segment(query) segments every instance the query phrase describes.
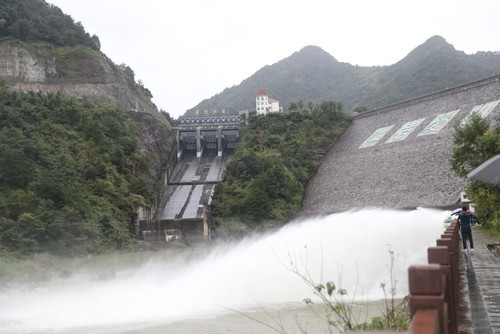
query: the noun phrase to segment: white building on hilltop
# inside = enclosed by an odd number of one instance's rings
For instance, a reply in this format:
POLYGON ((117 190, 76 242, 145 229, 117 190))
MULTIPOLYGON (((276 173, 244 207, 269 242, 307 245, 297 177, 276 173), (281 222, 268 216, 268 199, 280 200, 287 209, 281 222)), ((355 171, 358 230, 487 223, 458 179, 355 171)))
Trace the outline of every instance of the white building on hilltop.
POLYGON ((257 94, 256 99, 256 110, 257 114, 265 114, 269 112, 283 112, 283 108, 281 107, 280 106, 279 101, 274 99, 270 98, 267 94, 263 89, 260 89, 257 94))

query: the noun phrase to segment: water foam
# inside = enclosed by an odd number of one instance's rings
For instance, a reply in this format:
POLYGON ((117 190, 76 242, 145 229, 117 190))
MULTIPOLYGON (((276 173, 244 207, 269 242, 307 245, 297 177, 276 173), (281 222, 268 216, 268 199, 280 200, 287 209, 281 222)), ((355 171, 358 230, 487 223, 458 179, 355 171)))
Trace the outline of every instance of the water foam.
POLYGON ((63 282, 51 283, 28 290, 7 291, 0 298, 0 333, 36 333, 47 331, 53 333, 92 328, 109 329, 146 324, 163 323, 181 319, 212 316, 230 309, 241 309, 258 305, 281 305, 300 302, 313 294, 300 278, 289 269, 294 268, 316 282, 331 280, 348 291, 350 298, 372 300, 384 298, 380 283, 390 284, 390 251, 394 252, 395 266, 393 272, 396 278, 398 295, 407 294, 407 271, 410 264, 426 263, 426 248, 433 245, 444 229, 443 222, 450 212, 423 209, 408 211, 394 211, 379 209, 366 209, 355 212, 348 212, 294 222, 272 234, 248 238, 236 244, 215 246, 208 252, 194 259, 182 254, 171 256, 155 256, 129 271, 118 272, 114 279, 101 281, 75 276, 63 282))

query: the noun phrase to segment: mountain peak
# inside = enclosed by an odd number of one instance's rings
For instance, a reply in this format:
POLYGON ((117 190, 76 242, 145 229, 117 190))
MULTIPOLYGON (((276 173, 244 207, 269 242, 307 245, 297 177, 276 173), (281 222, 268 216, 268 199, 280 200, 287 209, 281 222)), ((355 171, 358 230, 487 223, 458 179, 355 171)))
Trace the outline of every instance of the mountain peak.
POLYGON ((336 59, 331 55, 318 46, 313 45, 309 45, 304 47, 296 53, 305 56, 309 57, 313 57, 317 59, 323 59, 331 61, 336 61, 336 59))
POLYGON ((299 52, 325 52, 321 47, 314 45, 309 45, 305 46, 301 49, 300 48, 299 52))
POLYGON ((442 45, 449 45, 449 43, 442 37, 438 35, 434 35, 426 40, 427 41, 423 43, 425 44, 442 45))
POLYGON ((477 56, 467 55, 462 51, 458 51, 441 36, 436 35, 429 38, 397 63, 387 66, 362 67, 340 62, 318 46, 310 45, 306 46, 274 64, 263 67, 250 77, 242 81, 240 85, 229 88, 210 99, 205 100, 189 111, 200 109, 222 109, 236 111, 254 108, 255 94, 262 86, 284 106, 300 100, 314 102, 319 102, 333 100, 342 102, 346 111, 350 111, 358 107, 375 108, 406 100, 483 78, 500 72, 500 55, 495 55, 493 52, 477 56))
POLYGON ((417 47, 414 51, 425 50, 447 50, 456 51, 456 50, 453 45, 447 42, 443 37, 436 35, 435 35, 426 40, 424 43, 417 47))
POLYGON ((424 43, 418 46, 410 52, 407 56, 397 63, 397 65, 408 64, 408 63, 419 62, 426 59, 433 58, 450 57, 454 58, 460 55, 453 45, 449 43, 441 36, 435 35, 426 40, 424 43))

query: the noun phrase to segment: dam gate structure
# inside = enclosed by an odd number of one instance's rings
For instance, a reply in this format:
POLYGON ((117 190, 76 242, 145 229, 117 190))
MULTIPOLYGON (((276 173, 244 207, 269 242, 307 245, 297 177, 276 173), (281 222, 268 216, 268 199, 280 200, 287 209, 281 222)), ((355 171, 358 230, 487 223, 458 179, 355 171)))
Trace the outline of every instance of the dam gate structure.
POLYGON ((218 156, 222 156, 225 149, 234 149, 238 140, 239 134, 239 127, 243 118, 235 115, 227 116, 217 116, 202 116, 180 117, 177 137, 178 141, 178 150, 180 156, 184 150, 194 151, 195 149, 197 157, 201 157, 204 150, 217 150, 218 156))
POLYGON ((210 232, 212 224, 210 209, 211 196, 217 183, 222 180, 224 172, 239 138, 239 131, 242 120, 241 116, 231 115, 216 115, 212 116, 188 116, 180 117, 177 129, 177 153, 175 166, 165 174, 165 185, 162 198, 154 216, 147 219, 138 219, 136 230, 136 237, 146 241, 158 241, 167 242, 180 241, 189 244, 207 241, 211 238, 210 232))
MULTIPOLYGON (((295 217, 327 214, 369 207, 377 207, 399 209, 412 209, 420 207, 448 209, 458 206, 467 181, 451 172, 449 161, 453 150, 453 126, 463 126, 474 114, 491 121, 500 118, 500 75, 494 76, 357 115, 339 139, 326 154, 316 172, 306 186, 302 206, 295 217)), ((172 172, 167 175, 166 188, 154 220, 173 223, 155 233, 152 225, 140 225, 138 231, 139 237, 164 240, 169 239, 167 230, 179 230, 176 224, 186 219, 196 219, 202 224, 210 224, 209 210, 211 197, 216 183, 220 181, 238 140, 242 118, 234 115, 207 116, 181 117, 178 129, 178 160, 172 172)), ((210 227, 197 230, 204 231, 204 239, 210 239, 210 227)), ((174 239, 183 233, 174 233, 174 239)))

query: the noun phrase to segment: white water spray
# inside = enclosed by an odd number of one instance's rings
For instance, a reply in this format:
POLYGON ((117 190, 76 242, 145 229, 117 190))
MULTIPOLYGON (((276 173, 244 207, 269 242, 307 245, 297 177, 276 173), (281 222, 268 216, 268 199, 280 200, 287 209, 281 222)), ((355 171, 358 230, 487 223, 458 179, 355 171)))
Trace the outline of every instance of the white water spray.
POLYGON ((407 273, 409 265, 426 263, 426 248, 434 245, 444 229, 443 223, 449 212, 424 209, 409 211, 394 211, 378 209, 366 209, 361 211, 341 213, 290 224, 273 234, 249 238, 235 245, 223 245, 212 248, 207 254, 191 260, 177 254, 175 258, 158 260, 157 256, 135 268, 133 272, 117 272, 116 278, 106 281, 99 281, 73 277, 63 282, 53 283, 21 291, 5 291, 0 297, 0 333, 61 333, 71 331, 115 332, 121 329, 159 324, 184 319, 213 316, 231 309, 242 309, 259 305, 283 305, 287 303, 299 303, 313 294, 301 279, 289 269, 294 265, 302 274, 310 276, 317 284, 323 279, 341 283, 351 296, 364 300, 374 300, 384 298, 380 283, 390 284, 390 251, 394 251, 397 291, 401 296, 407 293, 407 273))

